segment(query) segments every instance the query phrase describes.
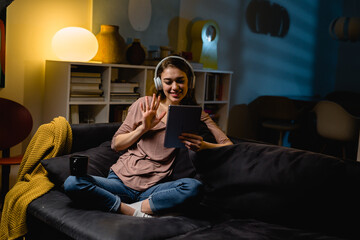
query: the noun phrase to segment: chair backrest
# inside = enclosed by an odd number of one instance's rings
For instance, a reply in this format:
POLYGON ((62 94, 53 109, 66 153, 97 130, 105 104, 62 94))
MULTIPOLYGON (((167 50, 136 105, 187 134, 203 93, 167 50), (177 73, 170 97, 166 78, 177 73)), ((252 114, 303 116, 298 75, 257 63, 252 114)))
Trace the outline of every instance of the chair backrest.
POLYGON ((0 98, 0 150, 5 150, 10 148, 22 142, 30 133, 32 129, 33 123, 32 117, 29 111, 22 105, 13 101, 4 98, 0 98))
POLYGON ((317 103, 314 109, 316 116, 316 125, 318 134, 323 137, 330 139, 342 141, 349 141, 356 140, 358 136, 359 132, 359 119, 355 117, 350 114, 340 105, 334 102, 325 100, 317 103))
POLYGON ((292 100, 286 97, 278 96, 260 96, 250 103, 249 106, 250 110, 260 118, 263 119, 286 120, 294 120, 298 118, 300 112, 297 108, 292 100))
POLYGON ((254 122, 253 122, 249 112, 248 106, 245 104, 237 104, 239 105, 234 105, 231 109, 229 113, 228 124, 227 135, 231 137, 239 138, 252 139, 256 139, 256 131, 254 122))

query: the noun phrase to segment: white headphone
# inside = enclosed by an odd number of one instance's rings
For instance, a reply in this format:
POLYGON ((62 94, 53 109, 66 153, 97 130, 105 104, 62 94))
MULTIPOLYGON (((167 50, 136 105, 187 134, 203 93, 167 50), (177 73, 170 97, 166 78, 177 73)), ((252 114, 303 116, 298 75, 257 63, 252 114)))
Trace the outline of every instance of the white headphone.
POLYGON ((158 69, 164 61, 170 58, 175 58, 183 60, 188 66, 190 68, 192 75, 192 79, 189 79, 189 81, 191 80, 192 82, 188 85, 193 89, 195 86, 195 74, 193 68, 190 63, 183 58, 178 56, 170 56, 166 57, 159 62, 155 69, 154 78, 154 82, 156 90, 160 90, 162 89, 162 85, 161 78, 158 76, 157 75, 158 69))

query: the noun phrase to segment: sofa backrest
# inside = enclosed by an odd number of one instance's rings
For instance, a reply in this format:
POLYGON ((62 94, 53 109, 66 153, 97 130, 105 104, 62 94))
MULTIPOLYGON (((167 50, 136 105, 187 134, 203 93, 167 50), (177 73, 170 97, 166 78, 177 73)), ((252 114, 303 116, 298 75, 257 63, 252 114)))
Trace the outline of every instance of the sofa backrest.
POLYGON ((284 224, 289 226, 314 230, 344 236, 360 236, 356 221, 352 220, 358 218, 360 211, 360 199, 359 195, 360 183, 360 163, 353 161, 346 161, 330 156, 296 149, 249 142, 241 142, 234 145, 220 148, 206 150, 199 152, 195 164, 198 173, 205 186, 205 193, 202 203, 217 212, 221 212, 231 217, 246 218, 253 218, 269 222, 284 224))
POLYGON ((73 153, 86 150, 87 149, 99 146, 102 143, 106 141, 111 140, 115 133, 121 125, 121 122, 115 122, 111 123, 106 123, 84 124, 73 124, 71 125, 73 136, 73 142, 72 151, 73 153))

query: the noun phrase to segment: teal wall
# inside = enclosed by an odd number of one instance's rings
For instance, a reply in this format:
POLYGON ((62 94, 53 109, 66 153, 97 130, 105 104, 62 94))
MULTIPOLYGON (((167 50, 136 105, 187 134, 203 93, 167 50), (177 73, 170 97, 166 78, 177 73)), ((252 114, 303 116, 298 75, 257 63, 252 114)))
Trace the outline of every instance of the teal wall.
MULTIPOLYGON (((131 28, 127 15, 128 0, 94 0, 93 31, 98 33, 100 24, 112 24, 120 26, 120 34, 125 38, 140 38, 145 47, 168 45, 175 47, 174 40, 183 41, 182 29, 178 27, 176 18, 184 20, 190 24, 197 20, 212 19, 218 23, 220 31, 220 36, 218 48, 218 69, 233 70, 231 105, 249 102, 261 95, 304 96, 324 96, 328 93, 335 90, 351 90, 360 92, 360 81, 356 80, 359 72, 359 43, 342 43, 331 38, 329 34, 329 25, 332 20, 347 12, 353 15, 357 12, 349 12, 356 4, 356 0, 274 0, 269 2, 278 4, 286 8, 290 16, 290 26, 288 34, 283 38, 262 34, 253 33, 246 24, 245 13, 250 0, 155 0, 151 0, 153 12, 149 28, 143 32, 137 32, 131 28), (347 80, 343 80, 345 75, 347 80), (356 55, 351 53, 355 51, 356 55)), ((359 10, 358 5, 354 8, 359 10)), ((190 49, 190 45, 185 48, 190 49)))
MULTIPOLYGON (((360 94, 360 41, 356 42, 339 42, 339 50, 338 48, 339 55, 337 67, 337 73, 336 80, 335 89, 340 90, 349 90, 356 91, 360 94)), ((360 0, 344 0, 343 13, 341 16, 354 17, 360 17, 360 0)), ((353 103, 356 104, 360 104, 360 103, 353 103)))
POLYGON ((283 38, 262 34, 253 33, 249 28, 246 22, 246 9, 251 0, 234 1, 198 0, 193 2, 198 6, 191 8, 193 1, 189 0, 183 0, 181 14, 190 19, 195 17, 203 19, 211 18, 217 21, 220 27, 219 54, 219 64, 221 68, 234 70, 231 104, 248 103, 261 95, 304 96, 323 95, 333 90, 336 80, 336 70, 338 55, 337 42, 331 38, 328 32, 329 24, 333 18, 341 15, 342 7, 342 1, 331 1, 331 6, 327 0, 320 1, 308 0, 285 0, 269 1, 272 3, 276 3, 286 8, 290 16, 290 26, 288 34, 283 38))

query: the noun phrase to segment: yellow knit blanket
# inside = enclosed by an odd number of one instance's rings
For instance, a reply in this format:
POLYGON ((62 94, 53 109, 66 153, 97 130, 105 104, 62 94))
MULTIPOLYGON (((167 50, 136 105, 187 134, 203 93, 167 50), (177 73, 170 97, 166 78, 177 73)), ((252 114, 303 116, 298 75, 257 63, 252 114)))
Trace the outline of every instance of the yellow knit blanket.
POLYGON ((46 159, 69 153, 72 145, 72 133, 71 128, 66 119, 62 117, 59 117, 54 119, 51 123, 41 125, 31 140, 27 148, 19 169, 17 181, 7 194, 5 198, 2 215, 0 229, 0 239, 2 240, 15 239, 27 234, 26 217, 26 212, 28 204, 35 199, 41 196, 50 190, 54 185, 47 177, 47 172, 40 163, 41 159, 46 159))

